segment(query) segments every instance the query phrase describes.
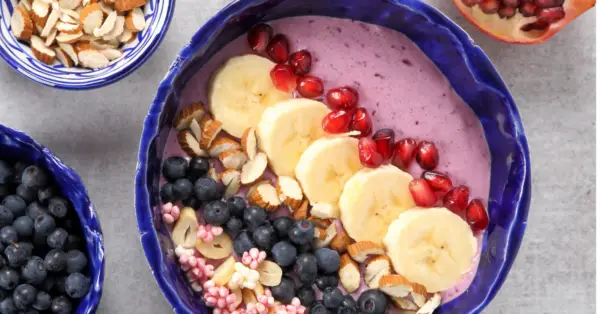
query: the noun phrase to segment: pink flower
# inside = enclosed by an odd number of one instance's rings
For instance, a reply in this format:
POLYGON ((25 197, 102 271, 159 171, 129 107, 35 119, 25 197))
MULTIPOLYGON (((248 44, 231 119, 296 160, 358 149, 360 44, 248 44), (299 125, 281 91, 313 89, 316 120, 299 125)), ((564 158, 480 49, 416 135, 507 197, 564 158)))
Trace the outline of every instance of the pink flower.
POLYGON ((264 261, 266 259, 267 255, 265 251, 260 251, 256 248, 252 248, 250 251, 246 252, 243 253, 242 259, 242 263, 252 269, 256 269, 260 263, 264 261))
POLYGON ((223 232, 223 228, 221 227, 213 226, 209 224, 205 225, 199 225, 198 228, 197 233, 197 237, 206 243, 210 242, 214 240, 214 237, 221 235, 223 232))
POLYGON ((229 312, 235 310, 236 295, 230 292, 228 288, 224 287, 216 287, 214 281, 209 280, 204 283, 204 299, 207 305, 216 309, 213 313, 220 313, 224 314, 229 312))
POLYGON ((253 304, 246 304, 246 314, 265 314, 269 313, 269 310, 274 307, 275 301, 270 290, 271 289, 266 288, 263 295, 257 297, 258 302, 253 304))
POLYGON ((289 305, 278 305, 276 309, 276 313, 279 314, 304 314, 306 311, 306 307, 302 306, 300 301, 296 296, 289 305))
POLYGON ((196 291, 201 290, 201 285, 214 275, 214 266, 207 264, 206 260, 203 258, 195 255, 194 249, 186 249, 180 246, 175 249, 175 253, 179 258, 178 260, 180 264, 181 269, 186 272, 186 275, 190 283, 195 283, 198 284, 192 287, 196 291))
POLYGON ((180 209, 176 206, 169 202, 170 203, 163 204, 161 211, 163 221, 168 224, 172 224, 179 219, 180 213, 180 209))

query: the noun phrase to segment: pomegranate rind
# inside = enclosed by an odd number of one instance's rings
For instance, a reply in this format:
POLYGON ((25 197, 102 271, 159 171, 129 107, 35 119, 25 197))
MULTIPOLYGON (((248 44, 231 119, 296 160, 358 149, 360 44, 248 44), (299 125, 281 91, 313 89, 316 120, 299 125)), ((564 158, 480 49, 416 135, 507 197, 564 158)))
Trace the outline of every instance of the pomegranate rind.
POLYGON ((482 32, 500 41, 516 44, 537 44, 545 42, 552 37, 568 24, 579 16, 595 6, 597 0, 564 0, 563 8, 565 12, 565 17, 559 21, 552 23, 546 30, 534 30, 526 32, 521 30, 522 26, 535 22, 538 18, 534 17, 524 17, 517 11, 516 15, 509 19, 501 19, 498 14, 486 14, 476 5, 469 7, 464 4, 461 0, 452 0, 463 16, 482 32))

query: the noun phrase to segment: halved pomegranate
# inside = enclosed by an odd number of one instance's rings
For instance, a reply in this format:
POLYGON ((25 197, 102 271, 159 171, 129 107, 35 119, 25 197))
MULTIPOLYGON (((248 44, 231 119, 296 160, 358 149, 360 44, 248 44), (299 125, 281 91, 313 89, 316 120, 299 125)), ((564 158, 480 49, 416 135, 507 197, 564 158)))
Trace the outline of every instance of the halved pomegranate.
POLYGON ((594 6, 597 0, 453 0, 460 12, 472 23, 483 32, 498 40, 510 43, 529 44, 537 44, 547 40, 580 15, 594 6))

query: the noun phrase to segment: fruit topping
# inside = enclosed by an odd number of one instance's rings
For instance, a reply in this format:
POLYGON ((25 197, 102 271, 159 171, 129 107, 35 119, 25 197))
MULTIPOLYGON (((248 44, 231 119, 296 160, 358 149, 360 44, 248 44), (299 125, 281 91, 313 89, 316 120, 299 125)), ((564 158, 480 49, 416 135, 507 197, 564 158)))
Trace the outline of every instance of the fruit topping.
POLYGON ((315 280, 315 284, 319 290, 323 291, 327 288, 332 287, 337 287, 339 283, 338 277, 335 275, 321 275, 315 280))
POLYGON ((198 224, 195 212, 193 208, 188 207, 184 207, 181 211, 179 218, 174 226, 171 237, 173 241, 176 246, 182 246, 185 248, 191 248, 195 246, 197 236, 198 224))
POLYGON ((382 129, 373 134, 373 139, 376 143, 377 151, 382 156, 384 161, 388 160, 392 157, 394 152, 395 138, 395 134, 393 130, 389 129, 382 129))
POLYGON ((206 175, 208 172, 210 165, 208 159, 199 157, 192 157, 189 162, 189 165, 187 169, 186 174, 187 178, 193 182, 206 175))
POLYGON ((291 277, 287 276, 283 276, 279 284, 271 287, 271 292, 274 299, 281 302, 285 304, 289 304, 295 296, 296 288, 294 281, 291 277))
POLYGON ((372 138, 364 137, 359 140, 358 148, 360 160, 362 165, 369 168, 377 168, 382 164, 384 160, 382 155, 378 152, 377 148, 378 148, 376 143, 372 138))
POLYGON ((369 314, 383 314, 386 312, 388 301, 385 295, 380 291, 376 289, 372 289, 363 291, 357 301, 358 306, 360 310, 360 313, 369 314))
POLYGON ((312 285, 317 278, 318 272, 318 266, 316 257, 310 253, 302 253, 297 258, 295 266, 295 270, 299 277, 300 282, 301 282, 305 285, 312 285))
POLYGON ((299 76, 297 79, 297 90, 299 94, 303 97, 308 98, 314 98, 322 95, 324 91, 323 81, 319 78, 312 76, 304 75, 306 76, 299 76))
POLYGON ((374 255, 384 255, 385 253, 384 248, 371 241, 361 241, 353 244, 349 245, 347 250, 349 254, 356 262, 361 263, 365 262, 368 257, 374 255))
POLYGON ((350 258, 350 254, 343 254, 340 258, 340 267, 338 273, 340 280, 341 284, 347 292, 351 293, 355 291, 359 288, 361 280, 360 271, 358 266, 356 262, 350 258))
POLYGON ((351 122, 350 129, 354 131, 359 131, 361 137, 369 136, 372 131, 372 122, 367 110, 363 107, 359 107, 354 111, 351 122))
POLYGON ((452 188, 452 181, 447 175, 434 171, 424 171, 421 177, 426 180, 429 185, 434 191, 439 192, 449 192, 452 188))
POLYGON ((332 309, 337 309, 342 303, 344 299, 344 296, 342 292, 336 287, 327 287, 323 292, 323 303, 327 308, 332 309))
POLYGON ((250 160, 244 164, 241 170, 241 183, 244 185, 249 185, 254 183, 261 179, 265 172, 268 164, 267 157, 265 153, 259 152, 255 158, 250 160))
POLYGON ((311 67, 312 63, 312 57, 309 51, 305 50, 301 50, 291 54, 289 57, 289 63, 293 68, 295 75, 305 75, 310 72, 311 67))
POLYGON ((273 227, 269 224, 265 224, 256 228, 253 233, 253 239, 256 244, 260 249, 270 251, 275 244, 278 240, 278 238, 273 227))
POLYGON ((276 34, 269 42, 267 46, 266 51, 270 58, 276 63, 281 64, 285 63, 288 59, 289 51, 289 44, 288 40, 286 36, 281 34, 276 34))
POLYGON ((206 202, 216 200, 221 198, 222 192, 216 181, 213 179, 208 177, 204 177, 197 180, 194 185, 194 194, 199 201, 206 202))
POLYGON ((337 272, 340 266, 340 258, 339 253, 335 251, 328 248, 320 248, 315 251, 315 256, 317 260, 318 267, 321 273, 329 274, 337 272))
POLYGON ((358 308, 356 302, 352 296, 351 295, 347 295, 345 296, 341 306, 338 310, 338 313, 345 314, 357 314, 358 312, 358 308))
POLYGON ((437 197, 425 179, 418 178, 420 179, 415 179, 409 183, 409 190, 413 198, 416 205, 423 207, 430 207, 434 205, 437 201, 437 197))
POLYGON ((324 117, 322 123, 323 130, 328 133, 333 134, 338 134, 345 133, 350 131, 350 124, 352 121, 353 112, 341 109, 336 111, 331 112, 324 117))
POLYGON ((216 309, 223 310, 234 310, 233 306, 236 302, 236 296, 233 292, 232 294, 227 287, 220 286, 216 286, 213 281, 209 280, 203 285, 204 293, 203 297, 206 305, 216 309))
POLYGON ((364 279, 369 288, 378 288, 381 277, 387 275, 391 275, 391 262, 389 257, 385 255, 380 255, 382 256, 377 256, 369 260, 366 264, 364 275, 364 279))
POLYGON ((394 151, 393 155, 392 164, 399 168, 403 170, 407 170, 410 165, 415 157, 417 150, 417 144, 413 139, 407 138, 408 139, 403 139, 396 142, 394 146, 394 151))
POLYGON ((311 209, 311 214, 314 217, 322 219, 335 218, 339 218, 340 213, 339 208, 337 205, 333 205, 328 203, 324 203, 316 202, 311 209))
POLYGON ((352 109, 356 107, 358 102, 358 92, 354 88, 347 86, 335 88, 328 91, 326 97, 327 104, 334 110, 341 109, 352 109))
POLYGON ((205 222, 211 225, 216 226, 221 226, 227 222, 230 218, 230 214, 228 206, 224 202, 217 200, 218 201, 213 201, 207 204, 204 209, 203 214, 203 218, 205 222))
POLYGON ((185 177, 188 166, 188 162, 184 158, 180 157, 169 157, 163 164, 162 169, 162 173, 165 178, 170 181, 174 181, 181 178, 185 177))
POLYGON ((304 286, 301 286, 296 292, 296 294, 302 305, 308 307, 315 303, 316 299, 316 294, 313 288, 309 286, 308 287, 304 286))
POLYGON ((192 193, 193 187, 193 183, 192 185, 191 181, 186 178, 181 178, 173 182, 173 186, 172 191, 175 198, 175 199, 182 200, 188 199, 192 193))
POLYGON ((444 196, 443 203, 444 207, 448 208, 448 209, 457 214, 462 214, 465 210, 467 206, 469 198, 469 188, 463 185, 461 185, 451 190, 444 196))
POLYGON ((489 219, 488 214, 484 207, 483 203, 478 199, 472 199, 469 203, 466 209, 466 219, 468 224, 470 225, 474 232, 482 231, 486 229, 489 223, 489 219))
POLYGON ((196 248, 201 254, 207 258, 216 260, 225 258, 230 256, 233 248, 233 244, 231 239, 228 234, 222 233, 221 235, 217 236, 210 242, 204 242, 199 239, 196 243, 196 248))
POLYGON ((330 314, 331 312, 330 310, 326 308, 322 301, 317 301, 310 307, 309 312, 311 314, 330 314))
POLYGON ((254 128, 248 128, 243 134, 241 139, 241 143, 242 151, 245 152, 249 159, 251 160, 255 158, 258 152, 257 144, 256 131, 254 128))
POLYGON ((199 225, 198 227, 197 234, 197 238, 202 241, 205 242, 209 242, 213 241, 215 237, 221 235, 223 232, 223 228, 214 226, 213 226, 209 224, 207 225, 199 225))
POLYGON ((439 157, 437 147, 432 142, 426 141, 422 141, 417 145, 416 156, 416 160, 422 169, 427 170, 432 170, 436 168, 439 162, 439 157))
POLYGON ((297 251, 296 247, 292 244, 286 241, 280 241, 273 246, 272 251, 273 259, 279 266, 286 267, 294 264, 296 260, 297 256, 297 251))
POLYGON ((246 226, 250 227, 250 230, 254 230, 264 223, 267 218, 267 213, 263 208, 255 206, 249 206, 244 212, 243 216, 243 220, 246 226))
POLYGON ((234 240, 233 248, 235 253, 240 257, 244 255, 242 253, 250 251, 251 249, 256 247, 252 239, 252 234, 247 230, 242 230, 242 231, 238 233, 234 240))
POLYGON ((273 30, 270 25, 261 23, 256 25, 249 30, 247 39, 251 49, 258 53, 262 53, 265 52, 273 34, 273 30))
POLYGON ((260 276, 259 282, 264 286, 273 287, 277 286, 281 284, 283 280, 283 272, 281 267, 277 264, 268 260, 266 260, 258 265, 257 270, 260 276))
POLYGON ((307 220, 299 220, 295 221, 293 227, 289 231, 288 236, 291 241, 296 244, 300 245, 309 243, 313 239, 314 233, 314 227, 313 223, 307 220))
POLYGON ((296 87, 297 83, 297 78, 293 72, 293 68, 289 65, 283 64, 278 64, 274 66, 270 73, 271 78, 275 87, 279 90, 285 92, 289 92, 293 91, 296 87))

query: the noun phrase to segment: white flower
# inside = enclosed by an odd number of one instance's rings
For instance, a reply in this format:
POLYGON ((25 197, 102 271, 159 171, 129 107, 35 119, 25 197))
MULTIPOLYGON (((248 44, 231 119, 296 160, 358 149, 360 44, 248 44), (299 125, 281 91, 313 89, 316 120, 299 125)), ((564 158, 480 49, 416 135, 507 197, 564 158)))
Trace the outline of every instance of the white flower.
POLYGON ((259 278, 259 273, 255 270, 253 270, 238 262, 236 262, 234 266, 235 271, 228 283, 228 287, 231 289, 244 288, 251 289, 255 289, 257 285, 259 278))

